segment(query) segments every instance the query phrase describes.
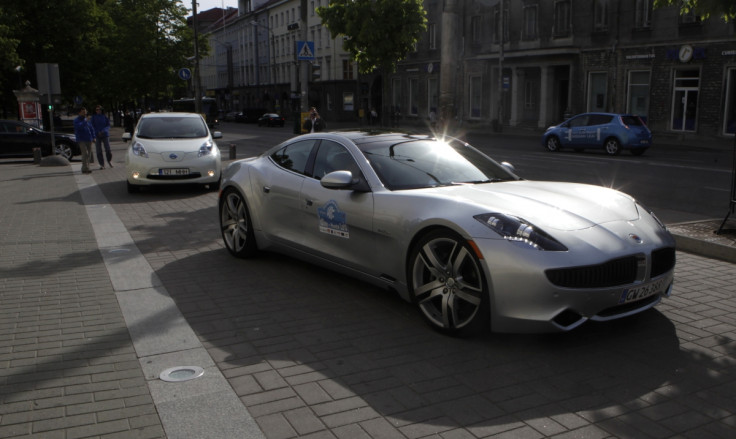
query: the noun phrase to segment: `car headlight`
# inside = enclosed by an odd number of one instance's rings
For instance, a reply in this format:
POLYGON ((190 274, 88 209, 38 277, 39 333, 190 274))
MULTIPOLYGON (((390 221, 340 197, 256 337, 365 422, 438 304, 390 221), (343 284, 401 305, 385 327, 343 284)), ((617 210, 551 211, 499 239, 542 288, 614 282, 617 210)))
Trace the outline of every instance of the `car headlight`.
POLYGON ((551 251, 568 251, 566 247, 544 231, 536 227, 524 219, 501 213, 487 213, 485 214, 475 215, 474 218, 498 234, 504 239, 517 244, 538 250, 551 251))
POLYGON ((208 141, 199 147, 198 157, 201 157, 212 154, 213 148, 213 143, 212 141, 208 141))
POLYGON ((132 151, 134 155, 147 158, 149 157, 145 148, 141 143, 136 141, 132 146, 132 151))

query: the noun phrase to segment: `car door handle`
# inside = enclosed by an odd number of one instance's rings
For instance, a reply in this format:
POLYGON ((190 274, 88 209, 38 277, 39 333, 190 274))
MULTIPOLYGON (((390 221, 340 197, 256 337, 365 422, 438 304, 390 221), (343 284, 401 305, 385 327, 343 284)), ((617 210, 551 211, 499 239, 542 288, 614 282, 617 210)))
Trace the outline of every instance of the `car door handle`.
POLYGON ((313 201, 308 199, 306 200, 304 201, 306 201, 306 205, 309 207, 311 207, 313 205, 313 201))
POLYGON ((263 192, 266 193, 270 193, 270 189, 271 190, 269 186, 263 186, 263 192))

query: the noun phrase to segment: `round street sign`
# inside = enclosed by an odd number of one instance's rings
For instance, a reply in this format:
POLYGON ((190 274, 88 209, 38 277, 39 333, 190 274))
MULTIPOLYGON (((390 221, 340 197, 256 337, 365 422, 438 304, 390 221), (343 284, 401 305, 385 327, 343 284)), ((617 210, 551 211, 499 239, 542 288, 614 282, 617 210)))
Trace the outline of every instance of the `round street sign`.
POLYGON ((190 69, 186 68, 181 68, 178 72, 178 74, 179 78, 183 80, 187 80, 191 79, 191 73, 190 69))

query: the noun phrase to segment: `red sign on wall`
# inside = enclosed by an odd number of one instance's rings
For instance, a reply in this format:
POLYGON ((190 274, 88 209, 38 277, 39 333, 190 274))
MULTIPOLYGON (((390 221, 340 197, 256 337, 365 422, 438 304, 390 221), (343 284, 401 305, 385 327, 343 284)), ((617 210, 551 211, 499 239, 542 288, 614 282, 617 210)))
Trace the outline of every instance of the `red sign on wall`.
POLYGON ((22 119, 39 119, 38 110, 38 102, 20 102, 21 109, 22 119))

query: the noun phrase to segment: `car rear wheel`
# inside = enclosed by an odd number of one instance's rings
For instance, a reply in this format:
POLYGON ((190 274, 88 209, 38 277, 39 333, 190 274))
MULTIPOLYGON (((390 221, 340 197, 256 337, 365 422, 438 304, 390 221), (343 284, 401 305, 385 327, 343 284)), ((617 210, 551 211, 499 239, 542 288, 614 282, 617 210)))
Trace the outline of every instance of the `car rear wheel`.
POLYGON ((605 149, 607 154, 612 155, 616 155, 620 154, 621 150, 621 148, 620 144, 618 140, 614 138, 610 138, 606 140, 605 145, 605 149))
POLYGON ((546 143, 546 147, 548 151, 555 152, 559 151, 561 148, 560 142, 558 138, 554 136, 551 136, 547 138, 546 143))
POLYGON ((220 200, 220 224, 222 236, 226 247, 231 254, 237 257, 246 258, 254 256, 257 252, 257 247, 248 209, 244 198, 235 188, 229 188, 223 194, 220 200))
POLYGON ((452 231, 438 230, 428 234, 419 241, 412 251, 409 270, 410 292, 412 299, 417 305, 424 319, 433 327, 441 332, 451 335, 470 335, 489 329, 489 304, 488 291, 479 261, 470 245, 461 237, 452 231))
POLYGON ((65 159, 70 160, 72 159, 73 155, 72 149, 70 145, 63 143, 56 143, 56 145, 55 154, 65 158, 65 159))

